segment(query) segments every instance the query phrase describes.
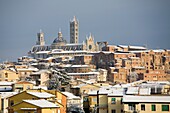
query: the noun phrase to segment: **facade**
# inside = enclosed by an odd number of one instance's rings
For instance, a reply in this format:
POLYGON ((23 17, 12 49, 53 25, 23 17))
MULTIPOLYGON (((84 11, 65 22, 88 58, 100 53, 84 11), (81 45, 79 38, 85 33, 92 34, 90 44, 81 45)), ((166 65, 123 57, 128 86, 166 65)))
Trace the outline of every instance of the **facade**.
MULTIPOLYGON (((27 100, 31 101, 36 100, 40 102, 40 106, 43 102, 43 99, 47 101, 44 103, 52 102, 51 104, 49 103, 50 106, 52 104, 58 107, 56 108, 55 106, 56 113, 66 113, 66 105, 67 103, 66 96, 60 92, 55 90, 45 90, 39 89, 37 90, 30 90, 24 91, 15 95, 14 95, 10 97, 9 98, 9 102, 8 109, 9 113, 13 113, 13 111, 17 111, 18 109, 18 112, 22 112, 19 110, 26 110, 26 108, 24 108, 24 107, 27 107, 23 104, 18 105, 18 103, 23 103, 23 101, 27 100), (22 108, 22 106, 24 109, 20 109, 22 108), (14 106, 19 106, 17 107, 16 107, 14 106)), ((29 107, 32 108, 34 108, 32 112, 36 110, 41 110, 40 109, 44 110, 45 109, 39 106, 39 107, 35 109, 35 105, 34 107, 29 107)), ((45 111, 41 111, 45 113, 46 109, 45 111)), ((47 108, 48 108, 50 107, 48 107, 44 107, 47 108)), ((50 108, 52 108, 53 109, 51 106, 50 108)), ((32 109, 28 109, 30 110, 32 109)), ((40 111, 38 111, 36 111, 38 112, 40 111)))
POLYGON ((0 106, 1 104, 0 109, 1 113, 8 113, 8 108, 7 110, 8 106, 8 97, 12 96, 13 95, 17 94, 17 92, 1 92, 0 95, 0 106))
POLYGON ((81 98, 79 96, 75 96, 75 95, 69 92, 62 92, 63 94, 67 96, 67 108, 73 106, 82 107, 81 98))
POLYGON ((26 81, 20 81, 13 84, 13 91, 18 92, 26 91, 28 89, 33 89, 34 84, 30 82, 26 81))
POLYGON ((105 69, 98 69, 99 75, 97 76, 97 80, 96 81, 100 83, 103 83, 107 81, 107 70, 105 69))
MULTIPOLYGON (((31 50, 28 54, 34 58, 39 58, 56 57, 54 58, 61 56, 62 53, 64 55, 70 56, 77 55, 77 54, 72 54, 75 52, 80 53, 86 51, 96 51, 100 50, 97 48, 99 48, 98 44, 94 42, 94 38, 90 33, 90 36, 86 38, 85 42, 79 43, 79 23, 75 16, 71 22, 70 20, 70 43, 66 43, 68 42, 64 39, 61 31, 58 32, 58 37, 54 39, 54 40, 51 45, 45 45, 44 36, 44 34, 41 30, 40 33, 39 32, 37 36, 38 36, 38 40, 35 46, 33 46, 31 50), (58 50, 66 51, 70 51, 69 52, 63 53, 60 51, 60 53, 58 50), (59 53, 54 52, 56 49, 59 53), (73 52, 70 54, 71 50, 73 52), (59 55, 57 54, 61 54, 60 55, 59 55)), ((83 54, 79 54, 78 55, 82 55, 83 54)))
POLYGON ((36 81, 36 86, 40 86, 38 85, 42 86, 46 86, 47 85, 47 81, 51 78, 51 73, 47 70, 41 70, 37 72, 32 72, 34 73, 30 74, 30 78, 34 81, 36 81))
POLYGON ((13 111, 9 113, 24 113, 22 112, 27 113, 61 113, 57 110, 59 110, 59 106, 53 103, 46 100, 23 100, 23 101, 19 103, 12 106, 13 111))
POLYGON ((5 69, 4 70, 0 70, 0 81, 12 81, 10 82, 14 81, 18 81, 19 79, 20 74, 15 70, 5 69))
POLYGON ((78 55, 74 56, 74 63, 76 64, 80 64, 85 65, 83 64, 89 65, 90 64, 94 64, 93 61, 94 55, 86 54, 88 55, 78 55))
POLYGON ((170 111, 170 96, 133 96, 135 95, 130 96, 126 95, 127 96, 123 96, 124 110, 122 110, 126 113, 133 113, 131 112, 140 113, 153 113, 151 112, 156 113, 169 113, 170 111))

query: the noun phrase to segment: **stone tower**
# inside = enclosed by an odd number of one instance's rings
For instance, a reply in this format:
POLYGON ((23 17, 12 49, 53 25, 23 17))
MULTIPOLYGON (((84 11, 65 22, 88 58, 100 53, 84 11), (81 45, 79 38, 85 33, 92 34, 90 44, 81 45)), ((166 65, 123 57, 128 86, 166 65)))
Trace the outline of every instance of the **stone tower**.
POLYGON ((40 30, 39 34, 38 32, 37 35, 38 39, 36 43, 36 45, 43 45, 41 46, 45 45, 44 37, 44 33, 40 30))
POLYGON ((70 21, 70 43, 78 43, 79 35, 79 23, 75 16, 74 17, 72 21, 70 21))

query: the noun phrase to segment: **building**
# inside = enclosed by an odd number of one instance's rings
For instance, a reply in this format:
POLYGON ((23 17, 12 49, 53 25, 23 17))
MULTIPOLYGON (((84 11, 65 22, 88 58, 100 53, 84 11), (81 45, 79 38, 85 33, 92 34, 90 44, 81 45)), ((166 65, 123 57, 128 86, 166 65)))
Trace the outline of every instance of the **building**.
POLYGON ((99 74, 96 78, 98 79, 96 81, 100 83, 103 83, 107 81, 107 70, 105 69, 98 69, 99 74))
POLYGON ((61 112, 57 110, 59 110, 59 106, 53 103, 43 99, 39 100, 21 100, 23 101, 19 103, 12 106, 13 111, 9 113, 24 113, 22 112, 27 113, 59 113, 61 112))
POLYGON ((70 21, 70 43, 78 43, 79 37, 79 23, 77 19, 76 20, 76 16, 75 15, 72 21, 70 21))
POLYGON ((44 34, 41 30, 39 31, 41 32, 37 33, 37 37, 38 39, 36 43, 36 45, 39 45, 44 46, 45 45, 44 34))
POLYGON ((0 70, 0 81, 12 81, 10 82, 14 81, 18 81, 19 79, 20 74, 16 71, 18 70, 16 70, 12 68, 13 69, 6 69, 0 70))
MULTIPOLYGON (((54 109, 56 109, 56 113, 66 113, 66 108, 67 100, 65 95, 60 92, 56 90, 48 90, 38 89, 36 90, 27 90, 19 93, 15 95, 9 97, 9 102, 8 109, 9 113, 13 113, 14 110, 20 110, 18 109, 22 110, 19 108, 25 107, 24 103, 22 106, 23 101, 27 100, 34 101, 32 100, 36 100, 38 101, 39 99, 39 102, 44 99, 45 100, 46 100, 45 104, 46 103, 50 102, 49 105, 52 101, 53 105, 60 106, 54 109), (22 104, 17 107, 15 107, 15 105, 17 106, 19 102, 20 103, 22 104)), ((40 108, 33 109, 36 110, 37 110, 41 108, 39 105, 40 108)), ((23 109, 23 110, 27 110, 25 109, 27 108, 23 109)), ((32 107, 35 108, 35 106, 32 107)), ((43 104, 43 101, 42 102, 43 104)))
POLYGON ((126 113, 133 113, 131 112, 140 113, 161 113, 161 112, 165 113, 169 113, 170 111, 170 96, 145 96, 129 95, 124 95, 123 98, 124 108, 123 106, 124 110, 122 110, 126 113))
POLYGON ((13 87, 13 91, 18 92, 26 91, 28 89, 33 89, 34 83, 27 81, 20 81, 15 83, 14 83, 12 87, 13 87))
POLYGON ((82 107, 81 98, 79 96, 75 96, 75 95, 69 92, 62 92, 63 94, 67 96, 67 108, 72 106, 76 106, 81 108, 82 107))
MULTIPOLYGON (((98 44, 94 42, 94 37, 90 34, 88 38, 87 36, 85 42, 79 43, 79 23, 76 18, 75 16, 71 22, 70 20, 70 43, 67 43, 67 42, 64 38, 61 31, 58 32, 58 37, 54 39, 54 40, 51 45, 45 45, 44 36, 44 34, 41 30, 40 33, 39 32, 37 36, 38 36, 38 40, 36 45, 32 47, 31 51, 28 54, 34 58, 46 58, 51 56, 56 58, 57 57, 63 55, 61 54, 65 55, 70 56, 70 53, 71 52, 61 53, 61 51, 58 51, 60 55, 56 55, 56 52, 53 51, 57 49, 58 50, 68 51, 72 51, 72 53, 71 55, 78 55, 73 52, 79 51, 77 52, 88 51, 96 51, 100 50, 97 48, 99 48, 98 44)), ((79 55, 83 55, 81 54, 77 54, 79 55)))
POLYGON ((1 113, 8 113, 8 108, 7 110, 8 106, 8 97, 12 96, 13 95, 17 94, 17 92, 0 92, 0 106, 1 104, 0 109, 1 113))
POLYGON ((30 74, 30 78, 34 81, 36 82, 36 86, 40 86, 38 85, 43 86, 47 86, 48 81, 51 77, 51 72, 48 70, 41 70, 37 72, 32 72, 34 73, 30 74))

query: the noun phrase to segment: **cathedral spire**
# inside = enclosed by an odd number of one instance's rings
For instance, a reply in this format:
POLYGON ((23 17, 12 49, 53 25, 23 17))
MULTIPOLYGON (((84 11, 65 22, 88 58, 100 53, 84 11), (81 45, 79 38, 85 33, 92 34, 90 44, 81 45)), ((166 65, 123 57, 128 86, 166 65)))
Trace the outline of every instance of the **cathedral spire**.
POLYGON ((72 21, 70 21, 70 43, 78 43, 79 35, 79 23, 76 18, 76 16, 74 16, 72 21))
POLYGON ((41 46, 45 45, 44 34, 40 28, 40 32, 38 34, 37 32, 37 37, 38 39, 36 43, 37 45, 41 45, 41 46))

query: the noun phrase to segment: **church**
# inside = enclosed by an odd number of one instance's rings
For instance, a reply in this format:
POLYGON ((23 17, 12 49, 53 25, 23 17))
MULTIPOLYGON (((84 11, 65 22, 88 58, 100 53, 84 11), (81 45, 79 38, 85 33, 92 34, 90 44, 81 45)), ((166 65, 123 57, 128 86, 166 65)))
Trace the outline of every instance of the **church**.
POLYGON ((99 50, 99 46, 97 42, 94 42, 94 38, 91 33, 88 38, 87 36, 86 39, 86 40, 81 43, 79 43, 79 22, 74 15, 73 21, 72 19, 70 22, 70 43, 67 43, 67 42, 64 38, 61 31, 58 32, 58 37, 54 39, 55 40, 51 43, 53 44, 47 45, 45 44, 44 35, 44 33, 40 30, 39 34, 38 32, 37 35, 37 39, 38 39, 35 46, 34 45, 29 53, 33 58, 38 52, 52 51, 56 50, 69 51, 85 51, 90 52, 97 51, 99 50))

